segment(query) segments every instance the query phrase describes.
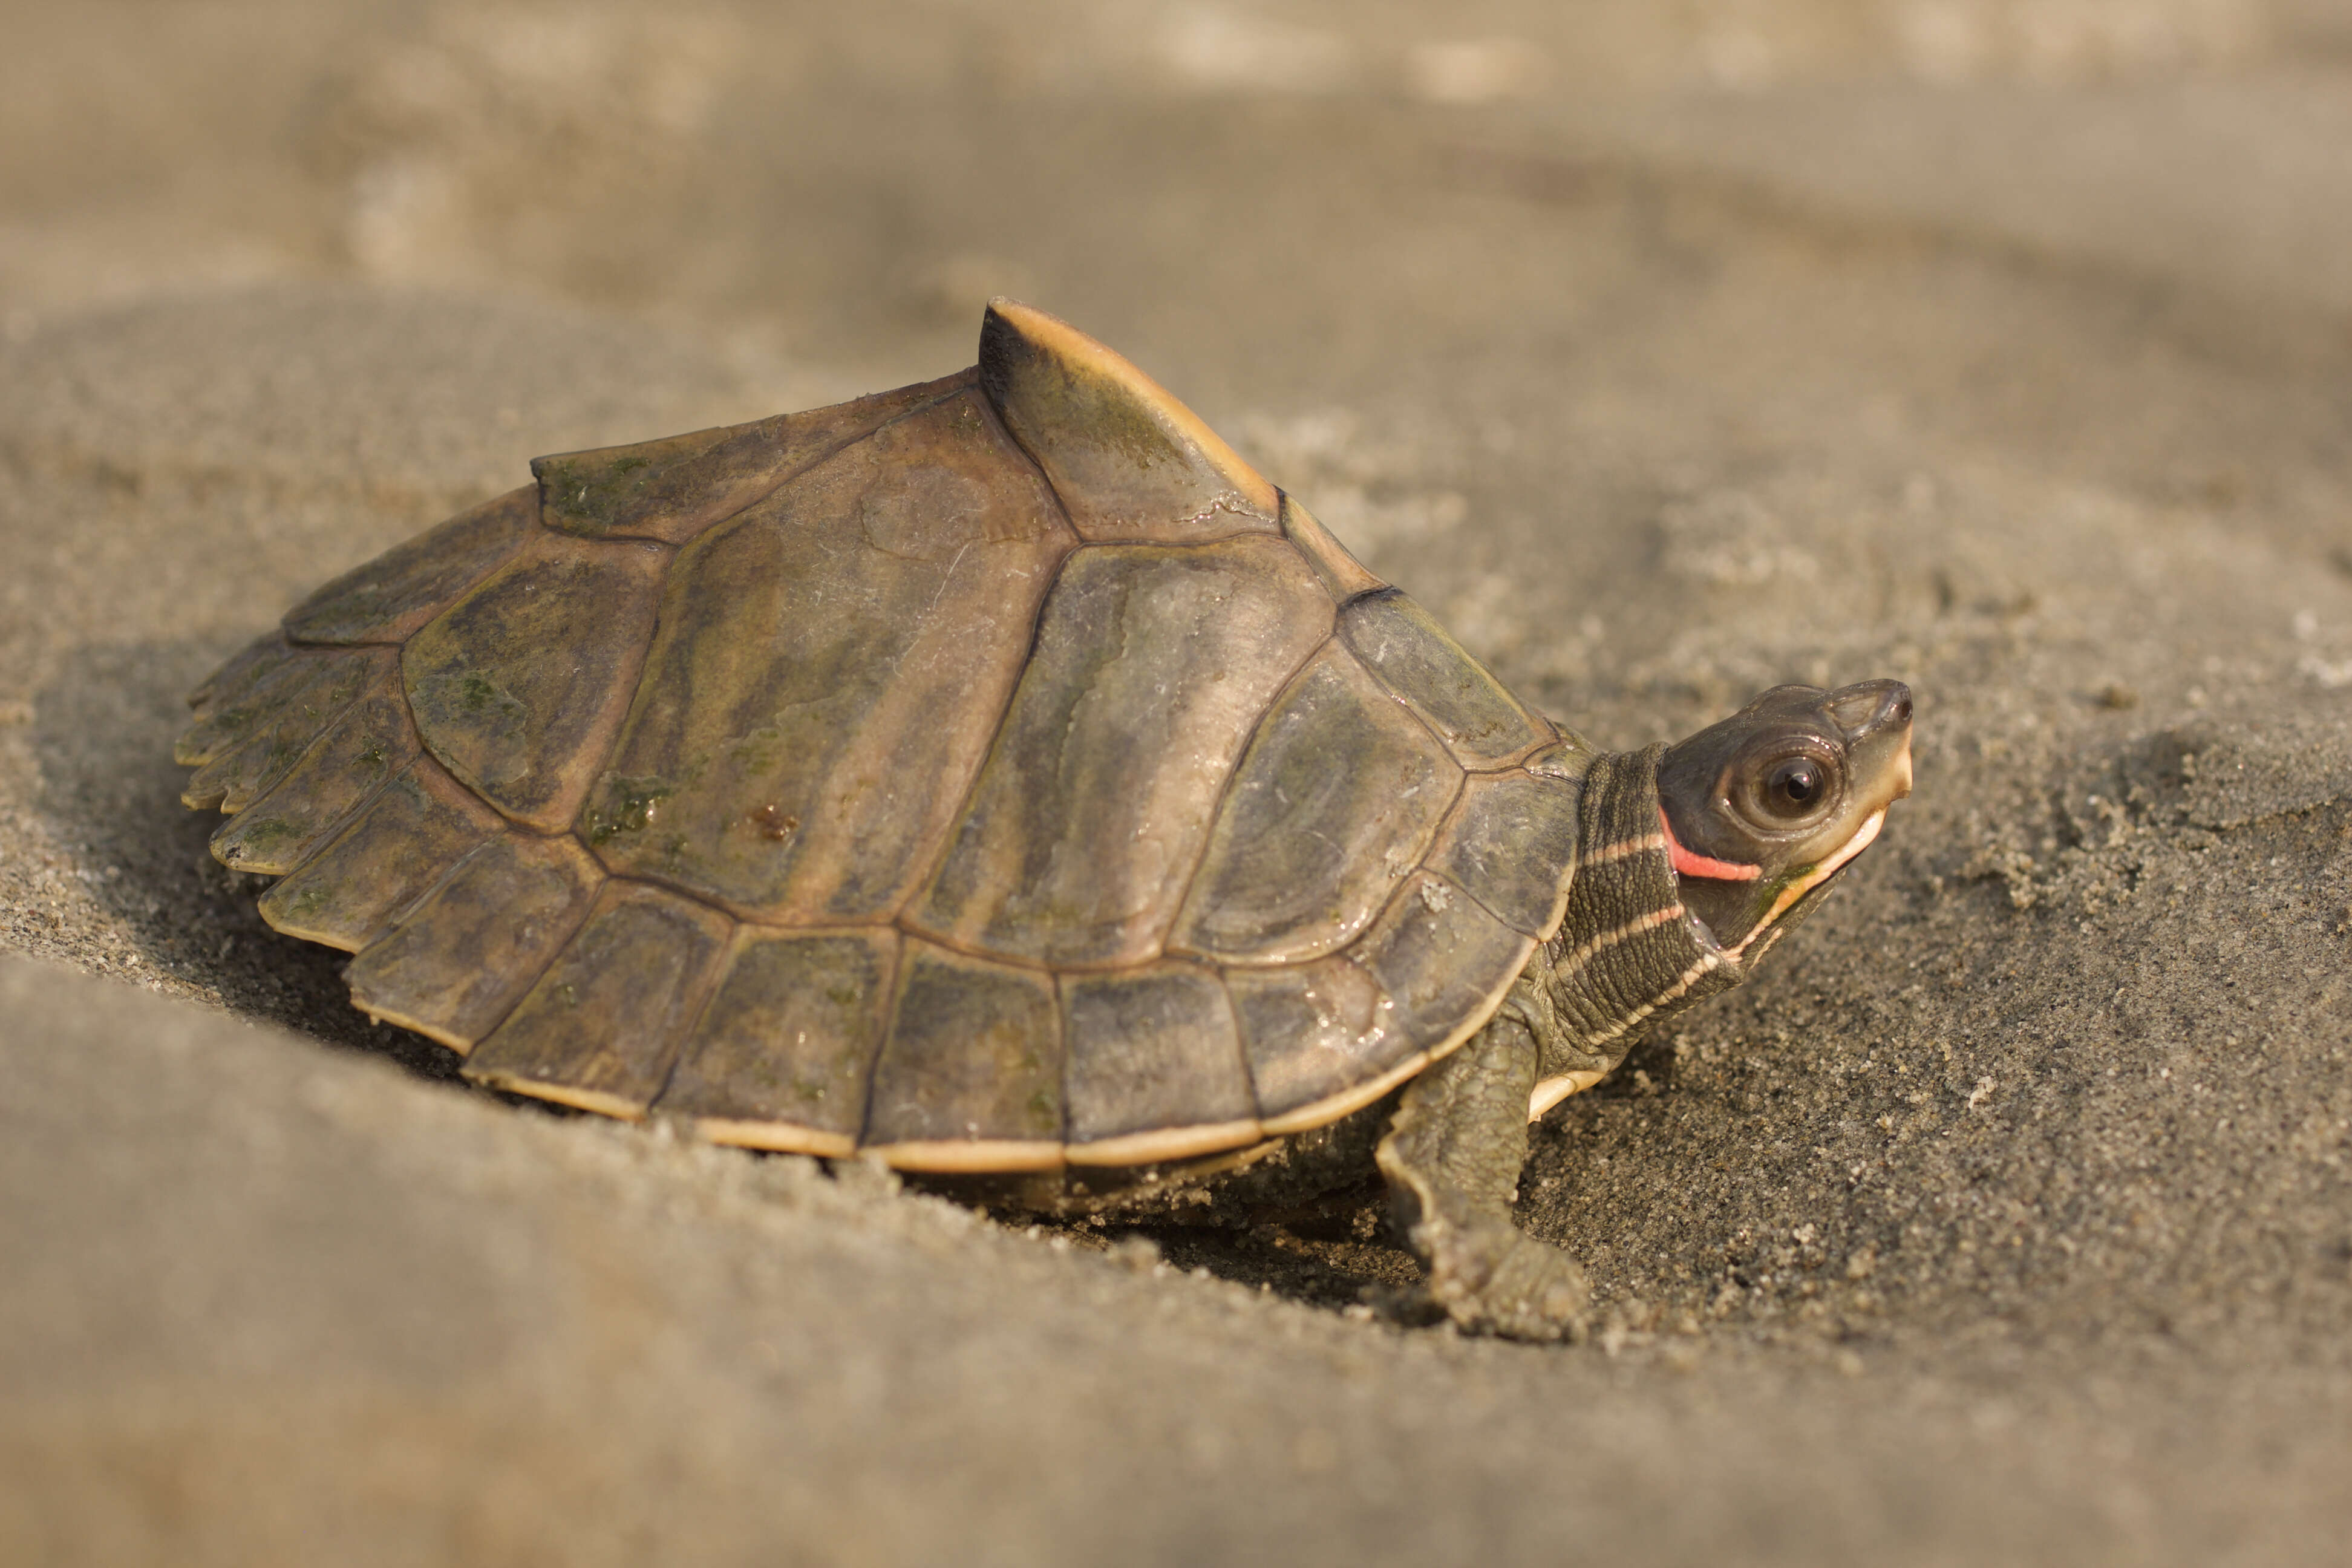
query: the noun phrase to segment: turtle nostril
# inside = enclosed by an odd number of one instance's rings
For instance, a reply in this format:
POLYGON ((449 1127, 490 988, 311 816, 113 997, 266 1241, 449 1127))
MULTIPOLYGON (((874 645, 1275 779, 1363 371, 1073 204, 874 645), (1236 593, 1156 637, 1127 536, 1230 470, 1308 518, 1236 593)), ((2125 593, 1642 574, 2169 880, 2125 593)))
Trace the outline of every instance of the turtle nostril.
POLYGON ((1895 724, 1907 725, 1913 718, 1913 698, 1907 686, 1898 686, 1889 695, 1889 699, 1884 709, 1886 721, 1895 724))

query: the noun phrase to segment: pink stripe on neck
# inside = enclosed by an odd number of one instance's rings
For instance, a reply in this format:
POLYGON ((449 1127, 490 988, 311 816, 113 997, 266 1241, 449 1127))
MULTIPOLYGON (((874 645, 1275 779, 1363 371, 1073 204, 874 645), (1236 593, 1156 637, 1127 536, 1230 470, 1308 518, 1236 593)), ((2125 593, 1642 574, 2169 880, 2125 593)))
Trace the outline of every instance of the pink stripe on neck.
POLYGON ((1659 808, 1659 819, 1674 868, 1678 874, 1715 879, 1738 880, 1756 879, 1761 876, 1761 866, 1729 862, 1696 854, 1680 845, 1663 805, 1659 808))

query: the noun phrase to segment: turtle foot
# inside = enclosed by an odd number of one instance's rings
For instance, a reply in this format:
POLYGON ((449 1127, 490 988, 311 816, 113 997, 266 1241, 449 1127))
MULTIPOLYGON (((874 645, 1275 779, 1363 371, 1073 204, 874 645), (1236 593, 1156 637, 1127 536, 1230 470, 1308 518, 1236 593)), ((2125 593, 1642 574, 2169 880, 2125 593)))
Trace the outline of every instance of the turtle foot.
POLYGON ((1412 1242, 1429 1261, 1429 1277, 1419 1295, 1429 1315, 1444 1314, 1464 1331, 1535 1342, 1581 1341, 1586 1335, 1590 1291, 1581 1270, 1567 1254, 1504 1223, 1477 1223, 1468 1226, 1425 1222, 1412 1227, 1412 1242))

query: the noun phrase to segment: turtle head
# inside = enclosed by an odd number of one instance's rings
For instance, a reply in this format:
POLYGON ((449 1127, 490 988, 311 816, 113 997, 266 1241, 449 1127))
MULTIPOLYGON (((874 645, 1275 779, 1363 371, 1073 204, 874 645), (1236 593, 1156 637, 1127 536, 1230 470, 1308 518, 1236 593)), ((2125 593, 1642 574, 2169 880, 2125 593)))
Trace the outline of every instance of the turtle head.
POLYGON ((1836 874, 1876 837, 1890 803, 1911 793, 1912 695, 1901 681, 1874 680, 1831 689, 1787 684, 1762 693, 1736 713, 1667 749, 1658 763, 1657 783, 1662 825, 1685 905, 1730 956, 1750 959, 1820 898, 1836 874))

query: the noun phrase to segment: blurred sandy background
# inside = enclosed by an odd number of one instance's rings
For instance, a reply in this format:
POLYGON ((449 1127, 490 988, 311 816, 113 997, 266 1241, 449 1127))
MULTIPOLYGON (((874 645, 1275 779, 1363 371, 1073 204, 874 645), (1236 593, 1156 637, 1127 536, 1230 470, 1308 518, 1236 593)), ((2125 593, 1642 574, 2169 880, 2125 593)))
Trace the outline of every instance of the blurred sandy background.
POLYGON ((0 1556, 10 1563, 2336 1562, 2352 1521, 2352 8, 2322 0, 1820 0, 1536 4, 461 5, 81 2, 0 11, 0 1556), (1593 1346, 1539 1351, 1393 1328, 1358 1300, 1406 1264, 1360 1212, 1229 1237, 1026 1232, 876 1183, 510 1109, 448 1083, 446 1054, 351 1014, 331 954, 272 936, 176 802, 176 695, 313 584, 524 474, 529 457, 811 405, 955 369, 996 291, 1061 313, 1158 375, 1534 700, 1611 746, 1680 733, 1774 680, 1903 677, 1920 691, 1919 792, 1843 890, 1753 985, 1641 1047, 1622 1079, 1546 1118, 1523 1190, 1523 1220, 1588 1261, 1604 1312, 1593 1346))

